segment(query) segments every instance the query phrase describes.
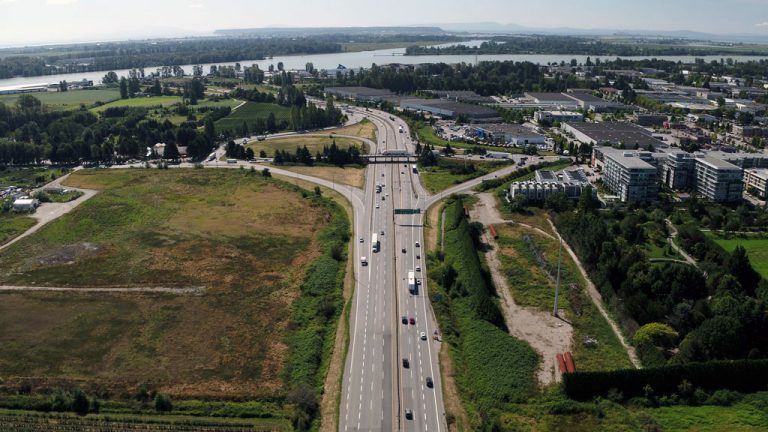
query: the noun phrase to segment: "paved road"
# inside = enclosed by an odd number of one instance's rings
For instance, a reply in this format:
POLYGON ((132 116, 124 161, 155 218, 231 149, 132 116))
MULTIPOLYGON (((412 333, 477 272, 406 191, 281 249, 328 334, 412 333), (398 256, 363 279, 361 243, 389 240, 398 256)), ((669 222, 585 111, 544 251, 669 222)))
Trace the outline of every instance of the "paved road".
MULTIPOLYGON (((364 231, 356 236, 364 241, 358 244, 358 284, 353 301, 351 320, 352 336, 344 374, 340 412, 340 431, 446 431, 438 361, 439 342, 433 341, 431 335, 436 326, 427 297, 427 286, 425 277, 416 294, 409 294, 407 276, 411 270, 421 279, 426 273, 421 247, 415 247, 416 242, 423 243, 422 215, 394 215, 394 208, 422 208, 427 196, 416 175, 407 165, 387 164, 371 164, 368 168, 364 194, 365 200, 364 231), (380 252, 372 253, 373 232, 379 237, 380 252), (359 266, 359 256, 367 256, 369 266, 359 266), (401 323, 401 316, 414 319, 415 325, 401 323), (382 193, 375 193, 375 183, 384 183, 382 193), (434 388, 426 387, 426 377, 433 378, 434 388), (405 409, 412 411, 412 419, 405 419, 405 409), (403 367, 403 357, 408 359, 409 368, 403 367), (425 332, 427 340, 420 340, 420 332, 425 332), (416 267, 421 267, 422 272, 415 272, 416 267)), ((378 127, 378 150, 408 147, 413 152, 406 125, 399 119, 390 120, 387 114, 376 111, 364 112, 378 127), (397 133, 400 125, 404 126, 406 133, 397 133)))

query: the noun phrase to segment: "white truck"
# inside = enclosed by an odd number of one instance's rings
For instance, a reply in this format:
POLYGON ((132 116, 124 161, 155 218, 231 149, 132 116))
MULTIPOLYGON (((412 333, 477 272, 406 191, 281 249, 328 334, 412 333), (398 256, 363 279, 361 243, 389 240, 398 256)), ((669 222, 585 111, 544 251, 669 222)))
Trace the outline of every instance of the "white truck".
POLYGON ((360 259, 362 267, 363 266, 367 266, 368 263, 367 258, 368 257, 362 256, 360 259))
POLYGON ((408 274, 408 288, 410 293, 412 294, 416 294, 417 290, 417 284, 414 271, 409 271, 408 274))
POLYGON ((377 233, 373 233, 372 236, 372 250, 374 253, 379 252, 379 242, 377 233))

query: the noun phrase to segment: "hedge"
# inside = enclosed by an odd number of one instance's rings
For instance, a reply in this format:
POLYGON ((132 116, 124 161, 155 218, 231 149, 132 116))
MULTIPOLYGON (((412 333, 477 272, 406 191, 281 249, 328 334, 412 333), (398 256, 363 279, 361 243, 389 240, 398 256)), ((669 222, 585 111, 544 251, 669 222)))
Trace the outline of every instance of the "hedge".
POLYGON ((629 369, 601 372, 577 372, 563 375, 563 386, 568 397, 578 400, 588 400, 597 396, 605 397, 611 388, 619 391, 627 398, 645 395, 645 387, 650 385, 655 396, 668 395, 676 392, 680 383, 685 380, 691 383, 694 388, 700 388, 706 391, 725 389, 747 393, 768 390, 768 360, 738 360, 734 361, 715 361, 703 363, 693 363, 645 369, 629 369))

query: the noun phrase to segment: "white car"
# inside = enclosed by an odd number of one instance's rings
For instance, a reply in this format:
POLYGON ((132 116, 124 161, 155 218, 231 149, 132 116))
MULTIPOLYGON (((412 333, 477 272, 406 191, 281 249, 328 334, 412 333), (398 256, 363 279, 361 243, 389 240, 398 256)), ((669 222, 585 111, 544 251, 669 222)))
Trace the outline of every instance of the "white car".
POLYGON ((426 333, 422 331, 420 334, 420 339, 422 340, 426 340, 427 338, 426 333))
POLYGON ((376 209, 380 208, 380 205, 378 204, 377 203, 375 207, 376 209))
POLYGON ((421 272, 421 268, 420 266, 416 266, 415 270, 417 271, 415 272, 421 272))

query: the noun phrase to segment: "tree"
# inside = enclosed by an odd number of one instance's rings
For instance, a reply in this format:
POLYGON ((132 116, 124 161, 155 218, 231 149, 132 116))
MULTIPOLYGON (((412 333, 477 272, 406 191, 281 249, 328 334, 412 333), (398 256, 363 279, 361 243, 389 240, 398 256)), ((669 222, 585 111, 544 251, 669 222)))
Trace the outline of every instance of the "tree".
POLYGON ((166 159, 174 160, 179 159, 180 155, 178 149, 178 148, 174 142, 169 142, 168 144, 167 142, 164 151, 163 158, 166 159))
POLYGON ((277 68, 279 71, 283 71, 284 69, 284 67, 283 62, 278 62, 277 64, 277 68))
POLYGON ((204 124, 204 134, 209 141, 209 142, 213 143, 215 140, 215 125, 213 119, 209 116, 210 117, 206 117, 204 124))
POLYGON ((633 342, 637 345, 644 345, 646 344, 661 347, 669 347, 674 346, 678 335, 671 326, 663 323, 653 322, 644 325, 638 329, 633 337, 633 342))
POLYGON ((169 412, 173 410, 172 402, 169 396, 162 394, 158 393, 155 397, 154 402, 155 406, 155 410, 159 412, 169 412))
POLYGON ((68 85, 66 80, 64 80, 59 82, 59 90, 60 92, 64 92, 68 91, 68 85))
POLYGON ((109 71, 102 79, 102 83, 106 85, 109 85, 118 83, 119 79, 117 75, 114 71, 109 71))
POLYGON ((550 193, 545 199, 544 204, 544 208, 557 212, 563 212, 569 210, 571 207, 571 201, 567 198, 565 194, 561 192, 550 193))
POLYGON ((74 391, 72 401, 72 411, 81 416, 84 416, 88 414, 90 404, 89 400, 83 391, 79 389, 74 391))
POLYGON ((263 168, 261 172, 263 177, 271 177, 271 173, 269 169, 270 168, 263 168))
POLYGON ((760 280, 760 275, 753 269, 746 251, 743 246, 739 245, 735 249, 729 256, 724 264, 728 272, 738 280, 742 287, 748 294, 753 295, 760 280))
POLYGON ((591 212, 597 207, 594 199, 592 193, 592 186, 587 186, 583 188, 579 197, 578 206, 578 211, 584 213, 591 212))
POLYGON ((128 85, 127 81, 125 77, 121 77, 120 80, 119 84, 120 92, 120 98, 123 99, 127 99, 128 97, 128 85))

